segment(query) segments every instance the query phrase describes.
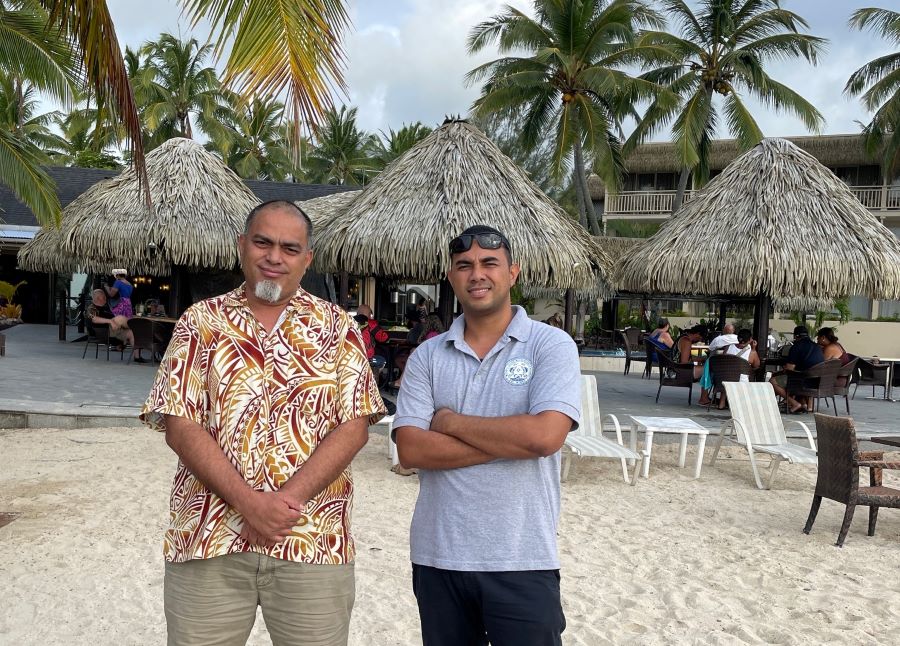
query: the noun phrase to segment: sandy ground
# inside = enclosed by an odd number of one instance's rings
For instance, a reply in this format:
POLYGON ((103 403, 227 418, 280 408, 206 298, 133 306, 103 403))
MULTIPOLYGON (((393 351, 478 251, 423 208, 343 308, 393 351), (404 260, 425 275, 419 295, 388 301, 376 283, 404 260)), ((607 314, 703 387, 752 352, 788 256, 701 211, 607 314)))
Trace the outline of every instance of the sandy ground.
MULTIPOLYGON (((892 643, 900 627, 900 510, 882 510, 876 537, 865 537, 866 509, 860 508, 843 550, 833 547, 844 507, 825 500, 811 536, 802 535, 816 472, 805 466, 783 466, 773 492, 754 489, 749 466, 733 449, 714 467, 705 466, 701 480, 691 479, 691 469, 678 470, 673 446, 655 447, 650 479, 627 488, 616 462, 577 461, 564 488, 560 538, 567 644, 739 644, 892 643)), ((4 593, 0 613, 0 642, 7 644, 164 644, 161 541, 175 460, 160 435, 140 429, 0 431, 0 511, 20 512, 20 518, 0 530, 0 579, 4 593)), ((351 628, 350 644, 403 645, 420 643, 415 602, 411 591, 406 534, 417 490, 417 478, 391 474, 383 435, 375 435, 354 463, 357 491, 354 525, 358 542, 357 597, 351 628)), ((260 615, 249 644, 270 643, 260 615)), ((885 479, 899 487, 900 474, 885 479)))

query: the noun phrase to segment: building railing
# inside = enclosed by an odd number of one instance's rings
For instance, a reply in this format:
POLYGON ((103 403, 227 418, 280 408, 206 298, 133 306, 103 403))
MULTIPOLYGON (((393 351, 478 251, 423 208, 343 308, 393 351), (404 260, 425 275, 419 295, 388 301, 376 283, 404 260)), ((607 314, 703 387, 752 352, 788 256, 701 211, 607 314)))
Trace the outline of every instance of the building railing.
MULTIPOLYGON (((612 195, 607 192, 604 213, 606 217, 620 216, 657 218, 661 216, 669 216, 676 193, 673 189, 664 191, 625 191, 612 195)), ((900 187, 882 186, 850 186, 850 190, 864 206, 874 211, 900 211, 900 187)), ((687 203, 696 195, 697 191, 685 191, 683 203, 687 203)))

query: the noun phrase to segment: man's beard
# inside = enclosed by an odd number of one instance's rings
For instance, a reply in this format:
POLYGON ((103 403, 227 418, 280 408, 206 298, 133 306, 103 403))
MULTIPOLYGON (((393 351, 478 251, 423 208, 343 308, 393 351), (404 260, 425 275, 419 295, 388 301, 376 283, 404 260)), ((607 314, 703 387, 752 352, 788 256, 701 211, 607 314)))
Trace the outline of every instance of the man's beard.
POLYGON ((262 280, 256 284, 254 292, 256 297, 269 303, 277 303, 280 298, 282 290, 281 286, 276 282, 268 280, 262 280))

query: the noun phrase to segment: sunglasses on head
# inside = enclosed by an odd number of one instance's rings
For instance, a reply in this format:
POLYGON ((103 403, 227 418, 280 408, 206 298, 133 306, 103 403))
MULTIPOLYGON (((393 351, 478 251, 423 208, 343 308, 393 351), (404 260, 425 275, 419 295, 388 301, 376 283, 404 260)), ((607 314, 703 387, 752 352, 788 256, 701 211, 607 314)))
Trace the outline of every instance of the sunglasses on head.
POLYGON ((451 254, 463 253, 470 249, 473 241, 477 241, 479 248, 492 250, 497 249, 503 246, 509 249, 509 244, 505 237, 497 233, 480 233, 478 234, 462 234, 450 241, 449 246, 451 254))

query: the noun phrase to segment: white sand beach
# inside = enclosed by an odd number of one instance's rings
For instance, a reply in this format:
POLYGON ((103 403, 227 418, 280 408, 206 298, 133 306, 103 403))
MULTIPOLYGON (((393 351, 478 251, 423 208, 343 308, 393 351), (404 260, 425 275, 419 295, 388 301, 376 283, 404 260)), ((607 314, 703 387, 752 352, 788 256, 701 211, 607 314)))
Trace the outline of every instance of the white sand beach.
MULTIPOLYGON (((802 535, 816 472, 807 466, 783 465, 773 491, 756 491, 748 464, 735 449, 694 481, 691 468, 678 470, 675 446, 655 446, 650 479, 626 487, 617 463, 606 461, 576 462, 564 486, 560 538, 564 607, 568 622, 565 644, 755 644, 892 643, 900 625, 897 574, 900 569, 900 510, 881 510, 876 537, 865 536, 867 509, 859 508, 843 550, 833 547, 843 514, 843 506, 825 500, 811 536, 802 535)), ((4 593, 0 623, 0 642, 7 644, 164 644, 161 537, 167 517, 167 498, 176 460, 160 435, 141 429, 44 430, 0 430, 0 511, 22 514, 0 530, 0 572, 4 593)), ((350 644, 403 645, 420 643, 416 605, 411 590, 407 535, 418 479, 391 474, 383 435, 374 435, 354 463, 357 492, 353 525, 358 543, 357 593, 350 644)), ((270 643, 260 616, 249 644, 270 643)), ((898 485, 900 474, 887 474, 885 480, 898 485)))

